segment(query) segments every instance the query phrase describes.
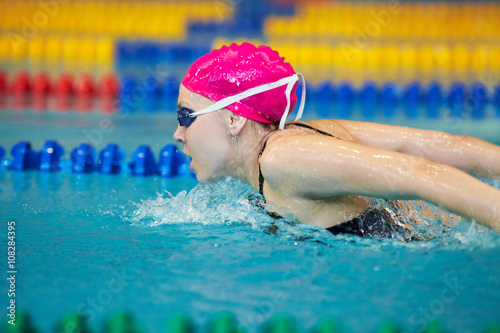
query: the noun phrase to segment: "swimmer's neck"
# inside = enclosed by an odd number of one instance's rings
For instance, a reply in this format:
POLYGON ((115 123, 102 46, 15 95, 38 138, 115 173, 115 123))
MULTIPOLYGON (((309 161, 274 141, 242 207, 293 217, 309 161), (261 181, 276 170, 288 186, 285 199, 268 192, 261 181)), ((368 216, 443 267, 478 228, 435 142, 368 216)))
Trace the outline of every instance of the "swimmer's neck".
POLYGON ((244 128, 239 134, 234 144, 233 155, 229 157, 230 160, 229 173, 232 177, 237 178, 251 185, 257 191, 259 187, 259 158, 264 144, 267 139, 277 131, 264 126, 258 122, 248 121, 244 128))

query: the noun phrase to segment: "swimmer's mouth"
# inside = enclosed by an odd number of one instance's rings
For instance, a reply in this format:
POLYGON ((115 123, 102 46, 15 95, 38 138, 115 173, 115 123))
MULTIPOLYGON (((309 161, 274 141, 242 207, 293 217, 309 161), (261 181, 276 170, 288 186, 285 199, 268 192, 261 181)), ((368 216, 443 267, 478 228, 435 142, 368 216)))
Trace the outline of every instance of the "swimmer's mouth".
POLYGON ((183 153, 190 158, 191 158, 191 160, 189 164, 189 167, 188 167, 190 171, 194 172, 193 167, 193 162, 191 157, 185 150, 183 146, 182 153, 183 153))

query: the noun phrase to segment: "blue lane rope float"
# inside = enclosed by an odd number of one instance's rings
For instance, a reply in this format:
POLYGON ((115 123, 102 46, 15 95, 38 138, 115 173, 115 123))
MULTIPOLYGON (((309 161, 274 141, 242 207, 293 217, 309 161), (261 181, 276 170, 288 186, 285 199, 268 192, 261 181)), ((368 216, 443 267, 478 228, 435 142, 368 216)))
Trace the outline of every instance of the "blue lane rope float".
POLYGON ((102 174, 119 174, 122 170, 122 163, 126 156, 125 151, 116 144, 109 143, 99 154, 98 171, 102 174))
POLYGON ((145 145, 141 145, 134 152, 132 156, 132 161, 130 164, 130 169, 132 174, 138 176, 148 176, 153 174, 157 172, 157 166, 155 161, 154 156, 150 148, 145 145))
POLYGON ((29 142, 25 141, 21 141, 12 147, 10 152, 13 158, 12 160, 7 160, 7 167, 14 170, 21 171, 38 169, 40 162, 40 154, 32 150, 29 142))
POLYGON ((60 171, 60 159, 63 154, 64 156, 64 151, 63 147, 53 140, 47 140, 44 145, 40 153, 40 164, 39 169, 40 171, 49 172, 60 171))
POLYGON ((144 176, 159 175, 166 178, 181 176, 195 177, 194 173, 189 170, 190 159, 178 150, 174 144, 168 144, 161 149, 158 164, 150 147, 146 145, 141 145, 132 154, 131 161, 125 161, 126 156, 125 151, 116 144, 110 143, 97 154, 95 149, 88 143, 82 143, 77 147, 71 150, 69 159, 60 159, 64 154, 64 148, 54 140, 47 140, 40 152, 32 150, 30 142, 21 141, 14 145, 11 150, 12 159, 4 158, 5 150, 0 145, 0 165, 12 170, 19 171, 36 170, 47 172, 69 171, 78 174, 97 172, 101 174, 114 174, 125 173, 137 176, 144 176))
POLYGON ((92 173, 95 169, 95 150, 90 144, 86 143, 81 143, 78 147, 74 148, 71 152, 70 159, 71 159, 72 169, 74 173, 92 173))
MULTIPOLYGON (((321 316, 310 329, 305 329, 295 319, 292 315, 285 313, 276 314, 268 320, 251 330, 239 322, 234 314, 229 311, 222 311, 213 315, 205 325, 196 325, 192 317, 184 312, 176 313, 166 316, 165 325, 158 331, 168 333, 194 333, 198 332, 215 333, 238 333, 247 332, 270 333, 295 333, 299 332, 322 333, 329 333, 350 332, 349 326, 333 316, 321 316)), ((149 332, 144 323, 136 319, 129 311, 120 311, 106 316, 101 329, 95 331, 90 328, 85 318, 78 314, 70 314, 55 323, 55 332, 74 332, 89 333, 93 332, 112 333, 134 333, 149 332)), ((28 333, 41 332, 34 324, 29 313, 18 313, 16 317, 15 325, 9 324, 10 318, 4 319, 4 332, 9 333, 28 333)), ((373 330, 366 331, 378 333, 396 333, 407 332, 396 320, 386 318, 378 321, 373 330)), ((427 322, 421 327, 416 327, 408 332, 440 333, 452 333, 438 319, 427 322)), ((497 321, 477 328, 475 332, 500 333, 500 323, 497 321)))
POLYGON ((180 168, 179 166, 183 166, 184 158, 182 154, 178 152, 176 145, 167 145, 160 150, 159 168, 159 172, 161 176, 166 177, 174 177, 180 174, 186 173, 186 170, 180 168))

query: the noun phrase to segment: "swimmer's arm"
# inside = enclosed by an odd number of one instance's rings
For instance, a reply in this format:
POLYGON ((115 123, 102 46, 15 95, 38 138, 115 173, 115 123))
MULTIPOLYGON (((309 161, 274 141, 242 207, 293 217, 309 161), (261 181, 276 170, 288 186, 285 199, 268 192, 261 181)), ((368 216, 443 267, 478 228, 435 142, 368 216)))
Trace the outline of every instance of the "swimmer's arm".
POLYGON ((500 232, 500 191, 453 167, 419 157, 327 137, 319 141, 317 136, 284 137, 269 143, 261 158, 262 171, 269 186, 289 197, 299 197, 313 199, 331 198, 338 195, 353 194, 391 199, 425 200, 444 207, 452 212, 474 220, 500 232))
POLYGON ((450 134, 438 131, 417 129, 405 127, 363 122, 340 120, 338 122, 364 145, 391 150, 407 154, 423 157, 430 160, 447 164, 473 174, 489 177, 500 177, 500 147, 474 137, 450 134))

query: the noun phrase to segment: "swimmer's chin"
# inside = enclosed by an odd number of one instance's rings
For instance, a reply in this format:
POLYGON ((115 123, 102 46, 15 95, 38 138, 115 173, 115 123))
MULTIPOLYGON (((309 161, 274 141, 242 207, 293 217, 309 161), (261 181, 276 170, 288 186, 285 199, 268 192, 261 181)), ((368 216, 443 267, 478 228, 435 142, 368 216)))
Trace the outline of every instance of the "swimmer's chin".
POLYGON ((227 178, 227 176, 203 176, 202 174, 194 172, 196 173, 196 177, 199 183, 204 184, 211 184, 216 183, 223 180, 227 178))

